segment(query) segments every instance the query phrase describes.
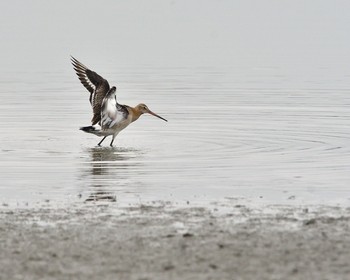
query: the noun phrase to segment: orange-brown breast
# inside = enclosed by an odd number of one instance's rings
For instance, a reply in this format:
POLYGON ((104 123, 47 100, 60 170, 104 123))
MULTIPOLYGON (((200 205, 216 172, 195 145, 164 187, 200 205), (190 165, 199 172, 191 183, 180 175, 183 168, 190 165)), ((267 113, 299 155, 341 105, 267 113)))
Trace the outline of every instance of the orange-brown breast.
POLYGON ((141 116, 142 112, 140 110, 139 111, 137 107, 130 107, 128 106, 127 108, 129 112, 129 116, 131 116, 131 122, 134 122, 135 121, 141 116))

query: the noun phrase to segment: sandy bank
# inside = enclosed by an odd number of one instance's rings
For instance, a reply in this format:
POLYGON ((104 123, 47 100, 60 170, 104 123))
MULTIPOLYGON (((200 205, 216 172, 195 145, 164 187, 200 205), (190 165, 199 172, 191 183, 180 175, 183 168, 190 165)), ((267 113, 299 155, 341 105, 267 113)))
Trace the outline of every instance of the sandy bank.
POLYGON ((223 210, 219 207, 210 209, 192 207, 177 209, 170 205, 150 206, 145 205, 120 209, 110 204, 101 206, 93 205, 81 208, 61 209, 9 209, 2 207, 0 211, 0 264, 1 270, 0 279, 174 279, 346 279, 350 274, 350 210, 336 207, 287 207, 272 206, 255 209, 240 205, 225 206, 223 210))

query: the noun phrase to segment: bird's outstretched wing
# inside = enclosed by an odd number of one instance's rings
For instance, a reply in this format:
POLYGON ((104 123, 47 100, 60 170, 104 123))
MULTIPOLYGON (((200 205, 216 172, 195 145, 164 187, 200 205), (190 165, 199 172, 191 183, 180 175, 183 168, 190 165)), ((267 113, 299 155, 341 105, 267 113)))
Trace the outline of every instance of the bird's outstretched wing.
POLYGON ((79 79, 83 85, 90 93, 90 101, 93 111, 92 125, 97 124, 101 119, 101 110, 102 102, 104 98, 110 89, 108 81, 99 75, 95 72, 89 69, 75 58, 71 56, 71 61, 74 69, 79 79))
POLYGON ((105 130, 113 127, 119 124, 127 119, 129 113, 126 107, 126 106, 118 104, 117 102, 116 95, 116 87, 113 86, 108 92, 103 100, 101 110, 101 126, 103 130, 105 130))

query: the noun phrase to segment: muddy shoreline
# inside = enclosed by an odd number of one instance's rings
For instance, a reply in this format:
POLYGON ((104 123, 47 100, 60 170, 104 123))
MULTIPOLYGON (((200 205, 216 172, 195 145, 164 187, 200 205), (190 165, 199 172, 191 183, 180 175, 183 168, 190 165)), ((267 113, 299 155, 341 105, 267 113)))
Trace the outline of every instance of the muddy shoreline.
POLYGON ((0 279, 175 279, 346 279, 350 273, 350 208, 319 206, 273 206, 254 208, 238 204, 211 208, 190 206, 181 208, 166 204, 160 205, 142 205, 121 208, 110 204, 93 204, 79 208, 57 209, 53 208, 19 209, 4 207, 0 208, 0 264, 1 270, 0 279))

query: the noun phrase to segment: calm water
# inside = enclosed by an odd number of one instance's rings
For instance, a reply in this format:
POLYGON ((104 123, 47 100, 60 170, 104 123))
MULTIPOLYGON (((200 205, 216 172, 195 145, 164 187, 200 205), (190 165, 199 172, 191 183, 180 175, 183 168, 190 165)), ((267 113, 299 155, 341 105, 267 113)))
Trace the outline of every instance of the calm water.
POLYGON ((158 67, 125 68, 115 72, 103 72, 103 64, 93 68, 118 87, 119 103, 133 105, 144 102, 155 112, 168 119, 168 124, 151 116, 144 116, 117 136, 114 148, 109 148, 107 139, 104 147, 95 147, 100 138, 78 131, 79 126, 89 125, 91 110, 88 100, 88 92, 81 86, 68 62, 63 72, 33 70, 20 72, 3 71, 1 83, 2 100, 0 104, 0 118, 2 123, 0 157, 1 178, 0 195, 2 203, 23 205, 43 202, 62 203, 81 202, 97 199, 115 201, 121 204, 159 200, 164 200, 179 203, 205 203, 227 197, 242 197, 249 200, 276 203, 350 203, 350 161, 350 77, 326 67, 312 69, 312 76, 276 67, 267 68, 237 67, 200 67, 176 68, 158 67))
POLYGON ((350 203, 350 72, 349 1, 262 1, 196 0, 104 1, 102 12, 98 1, 13 1, 0 2, 0 98, 0 204, 23 205, 40 205, 45 203, 64 205, 99 199, 125 204, 160 200, 184 203, 206 204, 211 201, 240 197, 255 203, 350 203), (91 113, 87 92, 79 82, 69 62, 70 53, 108 79, 111 85, 117 85, 119 103, 132 105, 144 102, 155 112, 168 119, 167 123, 151 116, 144 116, 117 136, 115 148, 95 146, 101 138, 78 131, 80 126, 90 125, 91 113))

